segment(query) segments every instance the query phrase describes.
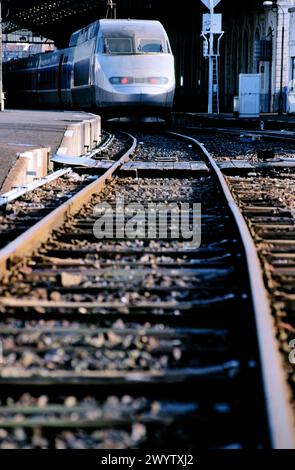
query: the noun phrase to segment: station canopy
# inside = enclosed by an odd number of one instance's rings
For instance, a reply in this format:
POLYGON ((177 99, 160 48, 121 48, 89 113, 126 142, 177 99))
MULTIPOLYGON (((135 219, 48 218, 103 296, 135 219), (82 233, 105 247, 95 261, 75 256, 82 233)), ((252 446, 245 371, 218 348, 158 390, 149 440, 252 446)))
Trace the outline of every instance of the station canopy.
MULTIPOLYGON (((36 34, 52 39, 60 46, 66 46, 70 35, 74 31, 100 18, 106 17, 108 9, 108 0, 2 0, 3 32, 8 33, 20 29, 27 29, 36 34)), ((113 0, 121 17, 129 11, 133 13, 142 14, 142 10, 146 10, 152 8, 153 4, 162 3, 164 0, 113 0)))
MULTIPOLYGON (((110 0, 2 0, 2 12, 4 24, 4 34, 21 29, 27 29, 40 36, 54 40, 58 47, 67 47, 70 36, 73 32, 98 19, 106 17, 110 0)), ((191 0, 172 2, 165 0, 112 0, 116 5, 118 18, 133 18, 160 19, 185 23, 194 11, 206 13, 206 8, 200 0, 191 0)), ((228 14, 232 13, 233 9, 241 8, 240 3, 235 0, 221 0, 217 7, 220 11, 229 9, 228 14)), ((262 4, 261 0, 248 0, 247 4, 250 9, 255 5, 262 4)))

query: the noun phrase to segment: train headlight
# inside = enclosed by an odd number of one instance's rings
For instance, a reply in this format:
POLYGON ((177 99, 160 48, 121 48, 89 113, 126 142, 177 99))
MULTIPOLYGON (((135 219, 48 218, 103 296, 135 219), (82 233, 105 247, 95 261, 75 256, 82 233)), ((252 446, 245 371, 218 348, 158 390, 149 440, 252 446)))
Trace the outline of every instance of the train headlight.
POLYGON ((144 78, 122 77, 112 77, 108 79, 112 85, 120 85, 139 84, 160 85, 166 85, 169 81, 167 77, 152 77, 144 78))
POLYGON ((150 77, 148 78, 148 82, 149 84, 160 85, 164 85, 168 83, 168 78, 164 77, 150 77))
POLYGON ((116 85, 123 85, 132 84, 134 81, 133 77, 111 77, 109 80, 111 84, 116 85))

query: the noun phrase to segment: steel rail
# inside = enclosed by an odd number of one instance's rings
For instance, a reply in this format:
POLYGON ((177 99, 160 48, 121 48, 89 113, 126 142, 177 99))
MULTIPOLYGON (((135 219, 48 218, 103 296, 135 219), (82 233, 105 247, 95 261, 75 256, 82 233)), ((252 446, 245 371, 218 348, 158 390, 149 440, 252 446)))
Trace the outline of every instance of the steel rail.
POLYGON ((235 136, 237 137, 242 135, 249 136, 253 135, 262 140, 269 141, 277 142, 290 143, 294 144, 295 140, 295 133, 292 131, 283 131, 262 130, 239 128, 231 128, 209 127, 201 127, 187 126, 186 129, 190 131, 194 131, 195 133, 202 134, 208 132, 208 135, 213 134, 217 134, 235 136))
POLYGON ((105 142, 89 152, 88 152, 80 158, 92 158, 104 151, 111 145, 115 137, 115 135, 110 133, 106 133, 108 134, 108 137, 106 141, 105 142))
POLYGON ((269 298, 264 283, 262 270, 256 247, 246 222, 241 212, 232 195, 224 177, 221 171, 213 158, 202 143, 189 136, 178 133, 168 132, 170 134, 188 140, 197 146, 201 151, 215 173, 227 202, 229 208, 236 222, 244 247, 249 276, 258 340, 267 413, 271 443, 274 449, 295 449, 295 433, 294 410, 291 403, 291 391, 287 385, 287 380, 283 372, 284 368, 283 360, 278 347, 277 341, 275 337, 275 325, 271 310, 269 298))
POLYGON ((10 191, 0 195, 0 206, 4 205, 17 199, 24 195, 53 181, 63 176, 72 172, 72 168, 65 168, 67 169, 62 169, 54 172, 45 177, 40 178, 34 182, 26 185, 16 187, 10 191))
POLYGON ((20 261, 26 255, 30 253, 39 246, 43 242, 47 240, 51 232, 64 224, 67 216, 75 214, 93 195, 99 193, 103 188, 107 181, 111 180, 116 170, 129 160, 130 155, 135 151, 137 144, 137 140, 129 134, 123 133, 132 139, 132 144, 128 151, 117 161, 101 176, 84 188, 63 204, 54 210, 40 221, 10 243, 0 251, 0 277, 8 276, 10 267, 13 262, 20 261))

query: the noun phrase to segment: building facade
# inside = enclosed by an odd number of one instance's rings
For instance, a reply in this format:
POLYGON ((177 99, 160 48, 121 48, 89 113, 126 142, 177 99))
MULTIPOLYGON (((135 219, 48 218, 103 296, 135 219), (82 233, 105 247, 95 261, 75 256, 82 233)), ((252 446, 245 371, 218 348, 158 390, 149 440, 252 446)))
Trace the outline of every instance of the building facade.
POLYGON ((295 7, 289 9, 290 16, 289 39, 289 76, 288 93, 289 97, 288 104, 288 111, 294 113, 295 111, 295 7))
MULTIPOLYGON (((281 0, 273 1, 274 8, 265 8, 262 0, 249 0, 243 3, 232 0, 221 0, 214 12, 222 14, 222 27, 224 34, 221 40, 221 54, 219 63, 220 87, 220 112, 233 112, 234 98, 239 95, 239 73, 259 73, 261 77, 261 112, 269 113, 278 112, 279 108, 280 97, 282 98, 283 112, 287 111, 289 86, 293 74, 295 80, 295 58, 292 69, 291 63, 295 53, 295 0, 281 0)), ((195 0, 193 4, 188 3, 187 9, 179 12, 176 21, 167 15, 161 19, 169 33, 175 58, 176 68, 176 109, 187 111, 207 111, 208 72, 208 63, 203 57, 203 42, 201 37, 202 15, 209 12, 200 1, 195 0)))
POLYGON ((239 13, 234 17, 225 21, 224 51, 221 60, 221 67, 224 59, 222 90, 223 91, 222 108, 226 111, 231 111, 233 97, 239 93, 238 86, 238 78, 240 73, 261 73, 261 112, 277 112, 279 108, 279 102, 282 88, 283 111, 287 111, 287 99, 292 72, 295 77, 295 56, 295 0, 279 0, 272 2, 276 7, 264 9, 262 0, 257 0, 256 8, 244 10, 243 14, 239 13))
POLYGON ((268 63, 267 73, 269 76, 269 85, 265 88, 269 94, 269 100, 262 101, 262 111, 278 111, 279 105, 279 98, 282 85, 283 101, 283 110, 287 111, 287 96, 289 88, 290 76, 290 34, 294 35, 294 25, 291 21, 290 8, 295 4, 295 0, 277 0, 278 9, 267 11, 264 18, 260 18, 259 24, 262 36, 272 42, 272 50, 271 59, 268 63))

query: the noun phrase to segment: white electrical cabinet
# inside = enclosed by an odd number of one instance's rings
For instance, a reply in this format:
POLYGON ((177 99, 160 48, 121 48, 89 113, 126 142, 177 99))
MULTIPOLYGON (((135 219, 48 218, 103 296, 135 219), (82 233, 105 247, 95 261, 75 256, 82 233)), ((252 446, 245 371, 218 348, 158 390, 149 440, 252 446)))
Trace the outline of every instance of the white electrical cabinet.
POLYGON ((290 114, 294 114, 295 112, 295 92, 289 92, 287 96, 287 113, 290 114))
POLYGON ((259 117, 260 113, 260 104, 261 82, 261 74, 239 74, 239 117, 259 117))

